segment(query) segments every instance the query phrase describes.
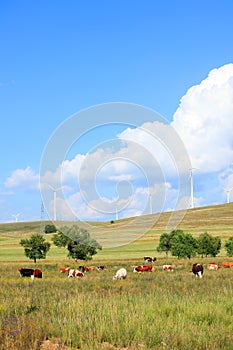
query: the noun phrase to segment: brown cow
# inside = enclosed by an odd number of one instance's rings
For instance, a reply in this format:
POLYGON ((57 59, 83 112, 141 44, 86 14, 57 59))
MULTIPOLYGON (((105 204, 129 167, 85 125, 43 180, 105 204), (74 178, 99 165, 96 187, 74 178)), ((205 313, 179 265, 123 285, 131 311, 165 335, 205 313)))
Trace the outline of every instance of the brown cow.
POLYGON ((138 266, 134 268, 133 272, 139 272, 137 273, 148 272, 154 272, 155 270, 153 266, 151 265, 144 265, 146 266, 140 265, 142 266, 138 266))
POLYGON ((195 263, 194 265, 193 263, 192 270, 192 271, 196 277, 202 278, 204 269, 203 270, 203 266, 201 264, 195 263))
POLYGON ((233 262, 222 262, 222 267, 225 268, 232 268, 233 266, 233 262))

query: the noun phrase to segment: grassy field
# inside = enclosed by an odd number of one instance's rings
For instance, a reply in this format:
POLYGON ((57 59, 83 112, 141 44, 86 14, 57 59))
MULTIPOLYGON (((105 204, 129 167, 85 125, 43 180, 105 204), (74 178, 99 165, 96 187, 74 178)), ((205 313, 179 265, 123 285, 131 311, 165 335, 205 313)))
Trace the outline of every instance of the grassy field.
MULTIPOLYGON (((0 350, 69 350, 73 349, 94 350, 165 350, 233 350, 233 269, 220 269, 216 271, 207 271, 207 264, 214 258, 179 259, 170 257, 166 260, 163 254, 159 255, 155 250, 161 233, 166 231, 171 213, 163 213, 148 232, 129 244, 104 249, 97 254, 89 264, 93 265, 102 264, 107 268, 103 271, 89 271, 82 279, 70 278, 59 272, 59 267, 66 266, 77 268, 82 262, 74 262, 66 258, 67 251, 52 245, 46 260, 38 261, 36 265, 25 257, 23 249, 19 244, 20 239, 41 232, 41 222, 0 224, 0 350), (143 263, 143 255, 156 255, 155 272, 140 274, 133 273, 133 266, 143 263), (21 278, 17 270, 19 266, 24 267, 41 268, 43 272, 43 279, 21 278), (204 275, 202 279, 197 278, 190 272, 193 262, 201 262, 204 266, 204 275), (128 273, 126 280, 113 281, 114 273, 121 267, 125 267, 128 273), (174 272, 163 271, 161 266, 165 263, 174 264, 174 272)), ((201 233, 207 232, 221 237, 223 242, 232 235, 233 223, 233 203, 212 207, 198 208, 188 211, 178 227, 197 236, 201 233)), ((110 238, 109 233, 114 236, 123 232, 127 235, 132 229, 131 220, 127 219, 112 223, 94 223, 93 233, 101 232, 102 237, 110 238)), ((142 227, 155 219, 149 215, 137 220, 137 225, 142 227)), ((224 248, 215 261, 221 264, 222 260, 233 260, 226 258, 224 248)), ((51 242, 52 235, 45 235, 46 239, 51 242)))
MULTIPOLYGON (((208 271, 205 266, 209 260, 202 259, 205 269, 203 279, 196 278, 190 271, 193 261, 181 260, 175 262, 174 272, 162 271, 162 265, 165 259, 159 259, 155 265, 155 272, 140 274, 133 273, 134 264, 130 261, 120 262, 107 262, 105 271, 90 271, 81 279, 68 279, 67 275, 59 273, 59 267, 66 263, 43 262, 37 265, 43 270, 43 279, 33 281, 29 278, 21 278, 17 270, 18 263, 1 263, 0 268, 1 283, 0 296, 0 324, 1 328, 0 345, 0 350, 46 350, 71 349, 96 350, 100 349, 131 350, 141 349, 198 350, 232 350, 233 338, 233 269, 221 269, 217 271, 208 271), (122 266, 126 267, 128 274, 126 280, 116 281, 112 279, 117 269, 122 266)), ((30 266, 29 262, 23 266, 30 266)))

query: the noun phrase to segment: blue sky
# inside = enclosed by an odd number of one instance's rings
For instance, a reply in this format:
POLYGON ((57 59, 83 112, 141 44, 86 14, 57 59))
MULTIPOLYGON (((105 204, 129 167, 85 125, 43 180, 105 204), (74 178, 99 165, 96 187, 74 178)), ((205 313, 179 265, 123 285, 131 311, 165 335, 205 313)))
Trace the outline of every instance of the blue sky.
MULTIPOLYGON (((41 162, 46 146, 54 133, 65 125, 68 118, 93 106, 115 102, 130 103, 154 110, 167 120, 180 137, 189 155, 191 166, 197 168, 194 172, 195 206, 223 203, 227 200, 225 190, 233 187, 232 163, 233 159, 232 125, 233 107, 233 47, 232 42, 233 24, 232 20, 233 4, 231 0, 215 1, 122 1, 43 1, 38 2, 9 0, 0 4, 0 33, 1 51, 0 86, 0 106, 1 124, 0 223, 14 220, 13 214, 20 213, 19 220, 28 221, 40 219, 41 195, 38 185, 41 162)), ((135 125, 132 130, 123 123, 96 128, 67 150, 64 168, 65 177, 62 183, 57 182, 55 171, 45 180, 55 187, 63 186, 65 198, 58 198, 61 194, 57 193, 57 218, 69 218, 67 206, 82 220, 108 220, 115 217, 115 212, 92 210, 101 207, 96 198, 87 197, 89 202, 94 201, 89 209, 80 199, 81 190, 86 193, 86 187, 81 188, 77 184, 76 173, 84 159, 90 174, 96 167, 98 147, 102 148, 104 140, 117 139, 117 149, 104 152, 103 163, 108 165, 97 176, 98 192, 101 198, 116 205, 116 182, 121 181, 123 201, 119 207, 119 217, 139 215, 148 212, 148 192, 154 193, 161 204, 153 203, 154 210, 172 210, 177 208, 177 180, 168 164, 160 172, 166 174, 164 182, 161 178, 148 179, 153 171, 134 157, 128 167, 123 160, 110 162, 117 153, 118 160, 123 151, 129 151, 128 156, 133 155, 133 142, 141 146, 148 143, 135 125), (128 144, 121 145, 122 136, 127 134, 128 144), (76 172, 67 177, 68 171, 73 165, 76 172), (141 169, 147 174, 144 179, 137 173, 141 169), (156 192, 164 184, 163 194, 156 192), (137 194, 129 200, 132 190, 137 194), (89 151, 93 156, 86 157, 89 151)), ((46 197, 46 208, 53 218, 53 197, 51 192, 46 197)), ((86 176, 85 186, 92 188, 86 176)), ((163 160, 163 156, 158 154, 154 158, 163 160)))

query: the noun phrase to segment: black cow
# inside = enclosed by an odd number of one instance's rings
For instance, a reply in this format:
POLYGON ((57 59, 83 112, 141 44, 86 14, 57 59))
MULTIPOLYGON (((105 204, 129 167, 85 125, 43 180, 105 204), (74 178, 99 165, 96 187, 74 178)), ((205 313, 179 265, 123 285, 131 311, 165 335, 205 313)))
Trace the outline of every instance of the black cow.
POLYGON ((197 263, 195 263, 194 265, 193 263, 192 270, 192 271, 196 277, 202 278, 204 269, 202 265, 197 263))
POLYGON ((145 256, 144 259, 145 262, 150 262, 151 263, 156 261, 157 260, 156 257, 153 257, 145 256))
POLYGON ((38 278, 42 278, 42 271, 39 269, 37 269, 33 270, 35 269, 23 268, 18 268, 19 274, 20 272, 21 277, 31 277, 33 280, 36 276, 38 278))

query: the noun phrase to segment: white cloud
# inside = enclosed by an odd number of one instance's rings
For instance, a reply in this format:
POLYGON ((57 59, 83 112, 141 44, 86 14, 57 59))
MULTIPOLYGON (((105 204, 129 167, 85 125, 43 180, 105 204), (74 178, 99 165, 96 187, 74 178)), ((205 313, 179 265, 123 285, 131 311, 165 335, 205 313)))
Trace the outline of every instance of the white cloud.
POLYGON ((22 190, 26 190, 33 191, 38 190, 39 186, 39 177, 29 166, 24 169, 18 169, 14 171, 13 172, 10 177, 7 178, 4 184, 6 188, 19 188, 22 190))
POLYGON ((233 124, 232 120, 233 114, 233 64, 227 64, 217 69, 213 69, 206 78, 199 84, 190 88, 182 98, 179 107, 174 115, 174 120, 171 125, 175 128, 184 142, 192 162, 192 166, 199 168, 203 172, 214 172, 223 169, 233 161, 233 124))

